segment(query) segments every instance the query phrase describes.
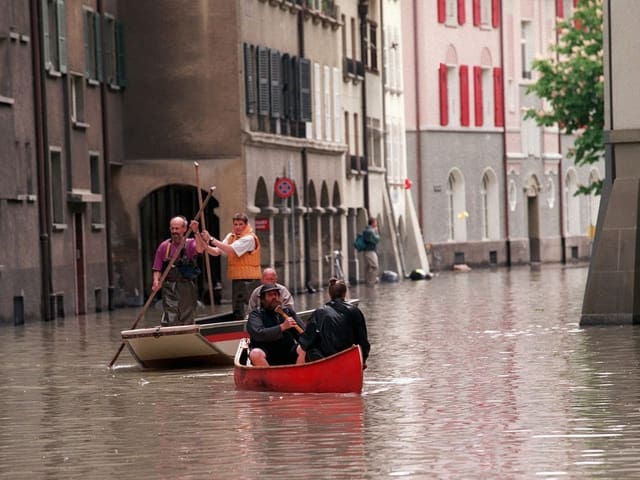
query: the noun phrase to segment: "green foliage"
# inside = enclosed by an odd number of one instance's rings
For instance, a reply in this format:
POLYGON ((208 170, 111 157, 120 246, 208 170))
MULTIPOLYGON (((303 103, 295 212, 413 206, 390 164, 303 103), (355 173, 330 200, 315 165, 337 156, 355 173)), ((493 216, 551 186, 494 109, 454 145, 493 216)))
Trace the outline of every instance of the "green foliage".
MULTIPOLYGON (((535 93, 538 97, 547 101, 548 108, 538 111, 531 109, 527 111, 525 118, 534 118, 539 126, 552 126, 557 124, 567 134, 576 134, 576 139, 573 148, 569 150, 568 157, 573 158, 576 165, 587 165, 597 162, 604 154, 604 85, 603 62, 603 19, 602 0, 580 0, 572 18, 558 21, 558 43, 551 46, 552 57, 533 61, 533 68, 538 74, 536 82, 528 87, 527 93, 535 93)), ((600 193, 602 181, 595 184, 580 187, 577 193, 583 194, 600 193)))

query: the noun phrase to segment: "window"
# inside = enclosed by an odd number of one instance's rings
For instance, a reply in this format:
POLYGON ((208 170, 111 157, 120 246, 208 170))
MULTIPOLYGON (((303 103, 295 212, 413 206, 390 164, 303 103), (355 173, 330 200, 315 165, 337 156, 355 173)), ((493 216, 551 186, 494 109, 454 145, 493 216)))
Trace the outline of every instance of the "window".
POLYGON ((368 34, 367 45, 368 49, 366 61, 367 61, 367 66, 373 71, 378 71, 377 46, 377 25, 369 20, 368 22, 368 34))
MULTIPOLYGON (((100 158, 98 152, 89 152, 90 169, 91 189, 91 194, 101 195, 100 168, 100 158)), ((103 223, 102 218, 102 202, 93 202, 91 205, 91 221, 92 225, 99 225, 103 223)))
POLYGON ((246 43, 244 45, 244 58, 245 80, 245 111, 247 115, 255 113, 256 109, 256 102, 255 79, 253 58, 255 53, 254 47, 246 43))
POLYGON ((488 240, 499 239, 499 208, 498 187, 497 176, 492 170, 488 170, 483 174, 481 187, 482 209, 483 231, 483 239, 488 240))
POLYGON ((370 117, 367 117, 367 131, 366 133, 368 145, 369 164, 376 166, 382 166, 382 155, 381 151, 382 145, 382 136, 381 123, 379 119, 370 117))
POLYGON ((493 73, 491 68, 482 68, 482 86, 483 96, 482 100, 484 116, 484 121, 486 125, 494 125, 494 115, 495 111, 493 81, 493 73))
POLYGON ((461 111, 459 107, 460 90, 459 77, 460 75, 457 66, 450 66, 447 70, 448 109, 449 113, 449 125, 455 127, 460 125, 460 116, 461 111))
POLYGON ((322 87, 321 66, 319 63, 314 63, 314 76, 313 80, 314 96, 314 104, 315 108, 314 115, 314 131, 316 139, 322 139, 322 113, 321 109, 322 95, 322 87))
POLYGON ((64 0, 42 0, 42 24, 44 40, 44 66, 47 71, 52 74, 61 73, 66 73, 67 69, 66 34, 66 28, 65 5, 64 0))
POLYGON ((114 19, 112 16, 105 14, 103 23, 104 65, 104 79, 112 89, 118 89, 126 86, 126 80, 124 60, 124 33, 122 23, 114 19))
POLYGON ((580 212, 579 197, 574 196, 578 186, 576 171, 572 168, 566 172, 564 185, 565 189, 564 193, 565 199, 565 230, 567 235, 578 235, 580 232, 580 212))
POLYGON ((342 142, 341 134, 342 130, 341 125, 341 118, 342 102, 340 93, 341 91, 341 81, 340 70, 334 66, 333 71, 333 115, 334 119, 333 132, 333 140, 336 142, 342 142))
POLYGON ((63 169, 61 151, 56 148, 50 148, 49 156, 50 158, 50 169, 51 175, 50 184, 52 216, 53 225, 64 225, 65 222, 63 206, 64 207, 63 169))
POLYGON ((331 70, 329 66, 325 65, 323 68, 324 78, 323 77, 324 97, 324 117, 325 123, 324 128, 324 139, 328 141, 332 141, 332 133, 331 94, 331 70))
POLYGON ((541 149, 541 130, 534 119, 524 119, 524 114, 523 112, 521 122, 521 129, 523 152, 526 155, 536 157, 540 157, 541 149))
POLYGON ((87 80, 91 83, 96 83, 102 80, 102 54, 101 31, 100 27, 101 23, 101 18, 99 14, 87 8, 83 8, 83 27, 84 41, 85 63, 85 72, 87 80))
POLYGON ((11 47, 8 34, 5 37, 1 31, 0 34, 0 103, 12 103, 13 95, 10 62, 10 47, 11 47))
POLYGON ((468 216, 466 209, 464 178, 458 169, 453 169, 448 176, 448 186, 447 190, 448 206, 448 241, 466 241, 466 220, 468 216))
POLYGON ((532 64, 534 57, 533 30, 532 23, 529 21, 521 21, 521 44, 522 78, 525 79, 532 79, 532 64))
POLYGON ((86 127, 85 120, 84 84, 83 76, 75 74, 71 74, 71 119, 75 127, 86 127))

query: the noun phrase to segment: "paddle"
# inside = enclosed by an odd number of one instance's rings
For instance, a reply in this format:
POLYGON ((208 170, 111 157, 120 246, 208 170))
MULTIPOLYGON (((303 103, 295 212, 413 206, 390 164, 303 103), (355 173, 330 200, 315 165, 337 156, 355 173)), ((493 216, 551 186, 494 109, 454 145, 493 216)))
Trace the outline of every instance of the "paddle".
MULTIPOLYGON (((204 253, 205 255, 205 266, 208 285, 209 296, 211 312, 215 314, 214 300, 212 284, 211 271, 208 251, 205 249, 204 253)), ((196 178, 196 182, 198 195, 199 207, 202 208, 202 199, 200 186, 199 171, 199 166, 198 162, 194 162, 196 178)), ((201 220, 202 230, 206 230, 205 216, 203 215, 201 220)))
MULTIPOLYGON (((164 282, 173 265, 180 255, 182 248, 184 245, 188 236, 192 230, 189 227, 181 241, 180 248, 176 249, 169 262, 169 263, 163 272, 159 280, 160 286, 164 282)), ((139 321, 142 319, 150 305, 157 292, 158 291, 152 291, 150 295, 130 329, 135 329, 139 321)), ((205 200, 194 218, 196 221, 201 216, 211 196, 216 187, 211 187, 205 200)), ((120 345, 116 353, 108 366, 110 369, 116 361, 124 347, 125 343, 123 340, 120 345)))
POLYGON ((304 331, 296 321, 294 320, 284 312, 283 308, 279 305, 273 310, 277 313, 282 316, 285 321, 293 320, 294 322, 294 327, 299 334, 302 334, 304 331))

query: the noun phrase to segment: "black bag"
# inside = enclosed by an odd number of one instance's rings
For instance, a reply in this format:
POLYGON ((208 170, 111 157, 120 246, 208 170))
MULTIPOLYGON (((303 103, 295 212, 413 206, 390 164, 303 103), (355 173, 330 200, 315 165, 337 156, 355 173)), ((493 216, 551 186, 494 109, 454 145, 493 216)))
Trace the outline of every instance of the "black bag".
POLYGON ((198 277, 202 272, 199 266, 192 262, 181 258, 177 263, 176 261, 176 266, 182 277, 188 280, 192 280, 198 277))

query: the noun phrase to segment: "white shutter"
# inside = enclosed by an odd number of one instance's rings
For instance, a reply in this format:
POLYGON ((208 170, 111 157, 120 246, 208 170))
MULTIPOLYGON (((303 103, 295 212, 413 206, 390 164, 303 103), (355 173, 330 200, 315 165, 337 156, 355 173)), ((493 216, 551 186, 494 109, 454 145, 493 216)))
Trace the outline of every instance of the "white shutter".
POLYGON ((342 124, 341 126, 342 116, 341 94, 342 78, 340 68, 334 67, 333 72, 333 112, 334 118, 333 131, 334 133, 333 138, 335 142, 342 142, 342 124))
POLYGON ((328 141, 332 140, 332 134, 331 127, 332 123, 331 106, 331 71, 329 66, 325 65, 324 68, 324 99, 325 133, 324 139, 328 141))
POLYGON ((314 120, 315 128, 314 130, 316 139, 322 139, 322 112, 321 105, 322 101, 321 96, 321 75, 320 64, 314 62, 314 120))

